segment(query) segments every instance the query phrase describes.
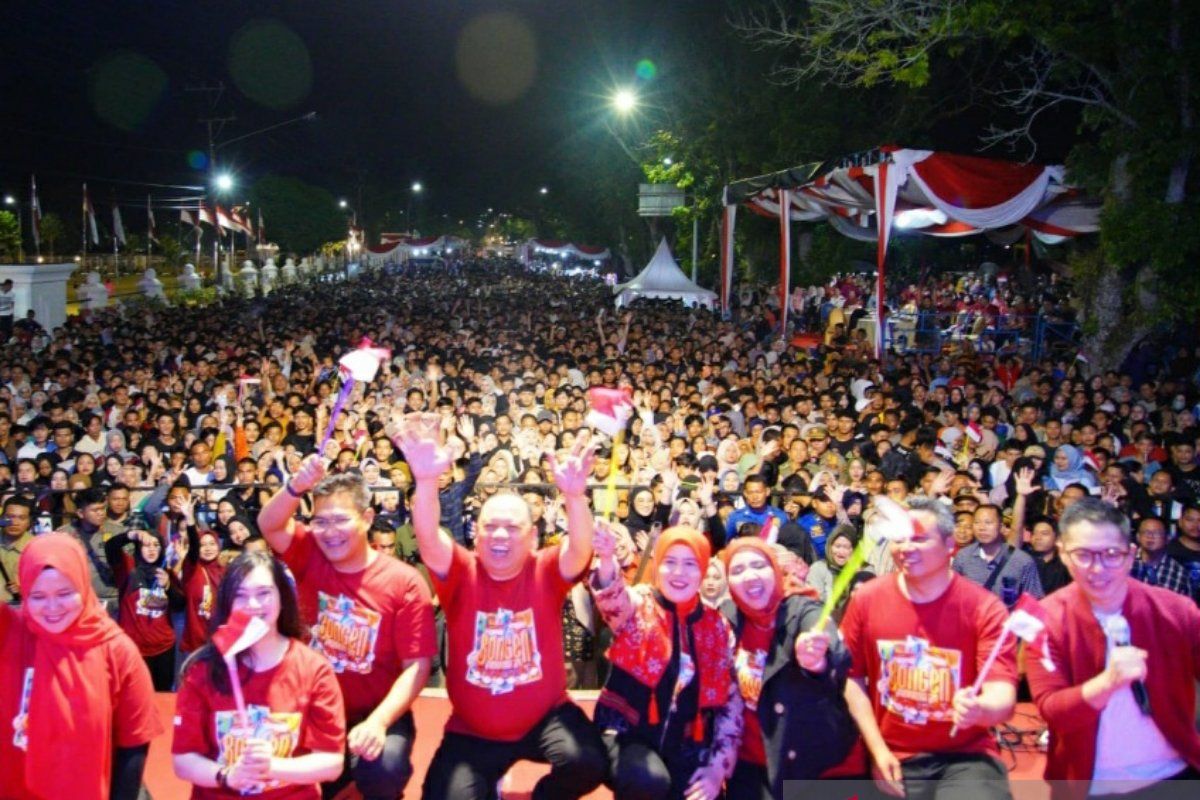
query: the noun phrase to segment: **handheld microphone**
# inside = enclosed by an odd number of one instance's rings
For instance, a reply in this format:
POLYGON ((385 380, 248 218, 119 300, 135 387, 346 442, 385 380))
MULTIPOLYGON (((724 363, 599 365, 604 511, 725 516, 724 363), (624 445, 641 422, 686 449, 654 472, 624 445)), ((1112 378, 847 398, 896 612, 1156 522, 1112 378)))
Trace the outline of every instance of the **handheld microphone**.
MULTIPOLYGON (((1124 616, 1119 614, 1106 619, 1103 626, 1106 635, 1115 647, 1124 647, 1131 646, 1131 635, 1129 623, 1124 616)), ((1143 715, 1150 716, 1151 712, 1147 690, 1143 682, 1139 680, 1130 684, 1136 702, 1143 715)))

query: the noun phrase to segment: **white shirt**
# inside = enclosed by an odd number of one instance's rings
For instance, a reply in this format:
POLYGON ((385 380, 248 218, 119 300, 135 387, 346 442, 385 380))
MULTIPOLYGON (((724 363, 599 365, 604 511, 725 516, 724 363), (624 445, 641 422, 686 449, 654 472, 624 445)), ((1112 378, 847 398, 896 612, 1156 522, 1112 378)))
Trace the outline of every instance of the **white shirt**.
MULTIPOLYGON (((1173 776, 1186 768, 1187 764, 1165 738, 1151 716, 1142 715, 1130 686, 1114 693, 1100 715, 1096 744, 1096 755, 1090 796, 1096 796, 1132 792, 1173 776)), ((1103 628, 1106 619, 1118 615, 1095 613, 1103 628)), ((1109 640, 1108 648, 1110 657, 1114 642, 1109 640)))

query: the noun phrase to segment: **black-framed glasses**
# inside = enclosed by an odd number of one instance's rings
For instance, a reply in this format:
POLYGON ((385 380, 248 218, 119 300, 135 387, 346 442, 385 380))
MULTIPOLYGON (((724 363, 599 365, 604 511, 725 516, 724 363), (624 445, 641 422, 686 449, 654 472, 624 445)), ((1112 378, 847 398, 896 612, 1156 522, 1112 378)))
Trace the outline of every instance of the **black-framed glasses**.
POLYGON ((1114 569, 1122 566, 1132 553, 1130 548, 1111 547, 1103 550, 1094 550, 1083 548, 1077 548, 1065 551, 1067 556, 1079 567, 1083 569, 1091 569, 1098 559, 1103 568, 1114 569))

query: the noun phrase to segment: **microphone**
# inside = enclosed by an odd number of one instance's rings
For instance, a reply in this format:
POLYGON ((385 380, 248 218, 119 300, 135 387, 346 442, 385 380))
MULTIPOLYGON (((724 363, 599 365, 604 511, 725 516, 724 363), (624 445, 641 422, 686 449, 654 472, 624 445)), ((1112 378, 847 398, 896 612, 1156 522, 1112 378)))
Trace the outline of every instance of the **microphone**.
MULTIPOLYGON (((1105 619, 1103 626, 1106 635, 1114 647, 1124 647, 1131 646, 1131 633, 1129 623, 1123 615, 1118 614, 1105 619)), ((1143 682, 1139 680, 1132 682, 1131 687, 1135 700, 1143 715, 1150 716, 1151 712, 1147 690, 1143 682)))

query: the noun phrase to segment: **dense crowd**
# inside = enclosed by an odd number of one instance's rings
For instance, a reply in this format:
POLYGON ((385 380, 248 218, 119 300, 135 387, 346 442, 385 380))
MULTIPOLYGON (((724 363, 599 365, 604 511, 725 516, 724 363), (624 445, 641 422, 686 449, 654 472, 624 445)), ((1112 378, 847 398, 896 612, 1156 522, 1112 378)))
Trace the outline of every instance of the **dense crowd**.
MULTIPOLYGON (((972 276, 905 287, 891 300, 915 319, 905 350, 875 361, 866 327, 871 286, 853 275, 794 295, 795 338, 778 334, 772 291, 742 291, 731 318, 669 301, 644 301, 614 313, 610 287, 586 278, 565 279, 495 259, 380 273, 295 287, 261 298, 131 315, 116 311, 78 315, 34 349, 13 343, 0 355, 0 600, 28 604, 27 551, 53 529, 83 545, 86 585, 135 646, 157 691, 180 690, 175 769, 199 788, 276 791, 281 782, 356 781, 364 796, 396 796, 408 778, 412 699, 424 684, 446 684, 456 711, 425 787, 427 797, 486 796, 511 761, 540 754, 558 767, 537 796, 576 796, 605 779, 620 797, 778 796, 783 778, 853 773, 859 734, 881 782, 948 778, 942 762, 916 771, 911 755, 947 749, 996 761, 987 727, 1011 715, 1018 671, 1011 651, 967 700, 873 693, 894 660, 927 656, 876 652, 875 643, 920 631, 966 659, 989 648, 1021 595, 1050 599, 1096 563, 1124 565, 1117 553, 1064 548, 1064 524, 1131 526, 1136 547, 1127 555, 1131 578, 1200 603, 1199 353, 1137 351, 1125 371, 1094 374, 1074 351, 1050 350, 1038 361, 1028 347, 1033 315, 1060 322, 1071 317, 1063 287, 972 276), (375 620, 366 654, 346 621, 320 659, 289 668, 339 697, 305 712, 326 721, 304 746, 305 769, 267 776, 266 755, 211 760, 223 746, 202 730, 230 681, 208 643, 212 627, 248 598, 249 587, 283 596, 278 660, 302 627, 361 614, 375 620), (572 688, 602 688, 593 742, 586 718, 542 718, 560 695, 517 702, 533 662, 488 674, 475 626, 533 627, 536 670, 572 688), (507 597, 496 614, 478 611, 513 553, 505 523, 534 531, 537 601, 507 597), (958 619, 935 635, 918 612, 909 619, 892 572, 916 585, 923 557, 934 582, 957 575, 941 602, 948 617, 979 607, 979 631, 958 619), (346 494, 341 520, 363 519, 369 544, 391 571, 353 584, 340 572, 329 509, 346 494), (946 533, 945 553, 873 542, 875 497, 911 508, 918 534, 946 533), (359 387, 333 421, 339 357, 365 340, 391 351, 374 382, 359 387), (589 388, 626 388, 633 412, 615 440, 587 425, 589 388), (809 630, 827 599, 842 636, 809 630), (785 686, 770 684, 776 658, 798 665, 785 686), (930 721, 972 729, 960 735, 930 734, 930 721), (535 621, 514 613, 524 601, 539 611, 535 621), (692 597, 681 574, 699 566, 692 597), (780 656, 771 636, 790 636, 780 656)), ((108 737, 118 755, 154 728, 145 720, 108 737)), ((983 676, 966 663, 955 666, 955 689, 983 676)), ((268 681, 252 689, 272 709, 281 689, 268 681)), ((1176 743, 1168 766, 1196 764, 1176 743)), ((42 568, 72 555, 40 553, 42 568)))

